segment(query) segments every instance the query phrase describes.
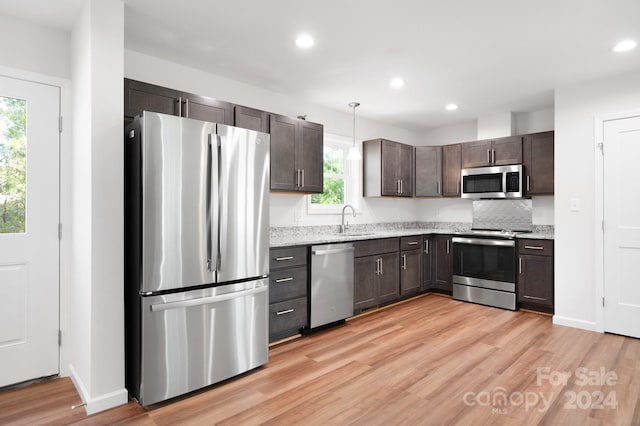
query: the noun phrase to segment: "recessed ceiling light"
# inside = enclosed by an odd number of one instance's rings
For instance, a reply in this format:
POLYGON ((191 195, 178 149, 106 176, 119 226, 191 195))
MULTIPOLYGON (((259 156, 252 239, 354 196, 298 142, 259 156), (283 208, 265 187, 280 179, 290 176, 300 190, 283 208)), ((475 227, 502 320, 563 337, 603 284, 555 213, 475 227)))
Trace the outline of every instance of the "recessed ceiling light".
POLYGON ((454 111, 458 109, 458 105, 453 103, 452 103, 445 105, 445 109, 448 111, 454 111))
POLYGON ((405 85, 405 81, 401 78, 393 78, 389 83, 391 87, 395 88, 399 88, 404 86, 405 85))
POLYGON ((298 47, 303 48, 309 48, 313 46, 314 45, 314 41, 312 37, 310 35, 306 34, 301 34, 296 38, 295 42, 298 47))
POLYGON ((616 52, 625 52, 634 49, 637 45, 636 41, 630 40, 625 40, 618 43, 613 47, 613 51, 616 52))

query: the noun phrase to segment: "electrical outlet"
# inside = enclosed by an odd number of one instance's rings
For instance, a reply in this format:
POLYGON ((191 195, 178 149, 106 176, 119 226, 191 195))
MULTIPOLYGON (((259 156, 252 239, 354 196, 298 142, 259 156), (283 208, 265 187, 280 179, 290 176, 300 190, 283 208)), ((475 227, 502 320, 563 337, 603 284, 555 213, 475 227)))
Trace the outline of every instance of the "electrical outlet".
POLYGON ((294 213, 294 222, 298 222, 298 223, 303 221, 303 211, 301 210, 295 210, 294 213))
POLYGON ((573 212, 579 212, 580 210, 580 199, 576 198, 572 198, 571 200, 570 198, 570 211, 573 212))

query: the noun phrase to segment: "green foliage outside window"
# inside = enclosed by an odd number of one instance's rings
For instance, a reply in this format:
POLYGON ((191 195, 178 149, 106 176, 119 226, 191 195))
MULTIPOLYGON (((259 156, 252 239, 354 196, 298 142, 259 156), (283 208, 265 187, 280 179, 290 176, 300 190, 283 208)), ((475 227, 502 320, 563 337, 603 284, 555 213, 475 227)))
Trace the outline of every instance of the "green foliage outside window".
POLYGON ((311 203, 316 204, 323 204, 327 205, 336 204, 340 205, 344 204, 345 186, 344 171, 345 151, 344 149, 325 144, 323 154, 323 163, 324 181, 322 194, 313 194, 311 198, 311 203))
POLYGON ((25 231, 26 179, 26 100, 0 97, 0 233, 20 233, 25 231))

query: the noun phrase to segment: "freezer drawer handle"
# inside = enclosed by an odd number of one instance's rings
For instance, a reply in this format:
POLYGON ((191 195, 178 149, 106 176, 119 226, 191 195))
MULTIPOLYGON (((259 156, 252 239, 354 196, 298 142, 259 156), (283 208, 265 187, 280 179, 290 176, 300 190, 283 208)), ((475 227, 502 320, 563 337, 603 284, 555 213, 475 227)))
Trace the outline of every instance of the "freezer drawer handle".
POLYGON ((294 258, 293 256, 286 256, 284 257, 278 257, 274 259, 277 261, 283 261, 295 259, 294 258))
POLYGON ((313 255, 326 255, 342 253, 354 251, 354 247, 348 247, 350 248, 336 249, 319 250, 315 250, 311 253, 313 253, 313 255))
POLYGON ((281 315, 288 314, 294 312, 294 309, 286 309, 288 310, 280 311, 276 312, 276 315, 281 315))
POLYGON ((151 312, 157 312, 167 310, 211 304, 256 294, 266 292, 268 289, 267 285, 255 288, 221 295, 173 302, 154 304, 150 306, 151 312))
POLYGON ((288 282, 293 280, 293 277, 286 277, 288 278, 283 278, 277 279, 276 278, 275 283, 279 283, 288 282))

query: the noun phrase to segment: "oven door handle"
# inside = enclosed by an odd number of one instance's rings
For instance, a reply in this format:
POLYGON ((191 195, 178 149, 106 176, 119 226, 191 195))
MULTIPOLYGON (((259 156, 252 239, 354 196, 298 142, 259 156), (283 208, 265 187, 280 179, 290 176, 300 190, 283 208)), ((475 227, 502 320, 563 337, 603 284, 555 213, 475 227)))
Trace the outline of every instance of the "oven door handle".
POLYGON ((488 246, 496 246, 511 247, 515 247, 515 240, 500 240, 492 239, 472 238, 456 237, 452 237, 452 243, 457 244, 479 245, 488 246))

